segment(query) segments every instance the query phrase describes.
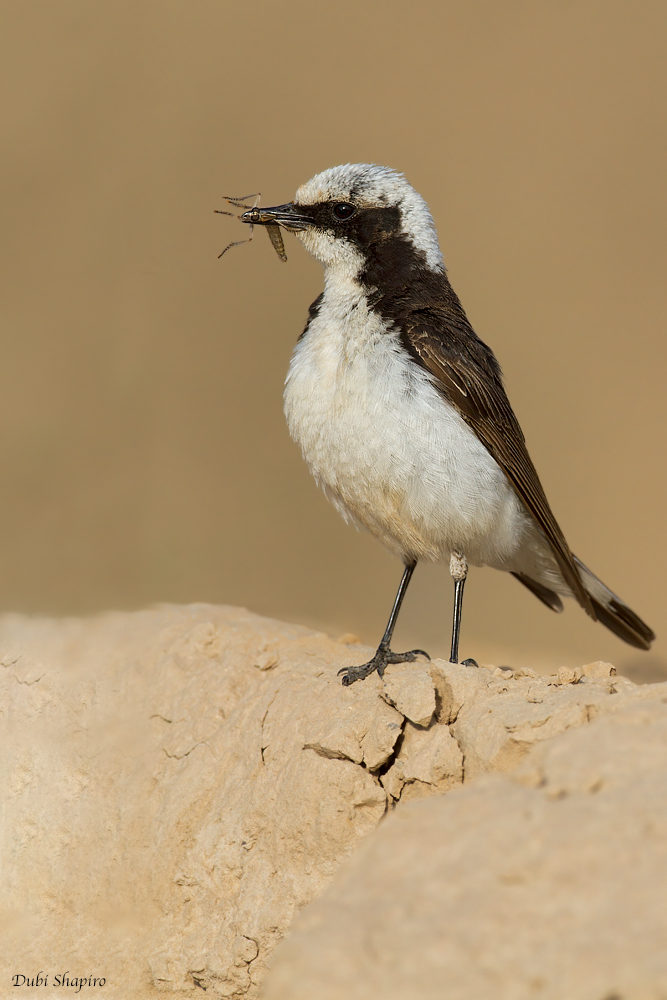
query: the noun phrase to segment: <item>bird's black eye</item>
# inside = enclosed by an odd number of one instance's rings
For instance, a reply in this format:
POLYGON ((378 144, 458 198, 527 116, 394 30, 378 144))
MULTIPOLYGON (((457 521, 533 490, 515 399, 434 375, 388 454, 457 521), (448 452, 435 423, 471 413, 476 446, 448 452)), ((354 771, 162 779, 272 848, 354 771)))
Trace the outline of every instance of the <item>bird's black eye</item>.
POLYGON ((346 203, 336 203, 333 207, 333 213, 336 218, 340 220, 346 220, 350 218, 354 215, 356 210, 353 205, 346 203))

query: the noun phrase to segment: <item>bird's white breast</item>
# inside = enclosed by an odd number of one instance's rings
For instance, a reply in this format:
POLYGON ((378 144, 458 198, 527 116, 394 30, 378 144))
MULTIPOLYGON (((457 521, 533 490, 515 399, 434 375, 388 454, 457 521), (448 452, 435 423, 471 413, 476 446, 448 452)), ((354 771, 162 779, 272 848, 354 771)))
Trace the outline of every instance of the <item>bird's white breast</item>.
POLYGON ((401 558, 448 559, 452 549, 464 552, 471 564, 507 565, 525 533, 527 515, 499 466, 453 406, 449 405, 422 369, 405 354, 397 333, 387 329, 381 317, 369 310, 364 292, 354 279, 327 284, 319 311, 295 349, 286 382, 285 411, 291 435, 299 445, 318 483, 345 518, 369 530, 401 558))

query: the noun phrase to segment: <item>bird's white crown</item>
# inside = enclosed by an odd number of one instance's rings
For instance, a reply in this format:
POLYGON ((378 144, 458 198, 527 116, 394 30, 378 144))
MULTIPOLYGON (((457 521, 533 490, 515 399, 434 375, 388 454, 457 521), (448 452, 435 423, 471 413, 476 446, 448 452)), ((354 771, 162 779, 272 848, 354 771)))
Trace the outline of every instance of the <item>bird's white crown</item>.
POLYGON ((297 190, 294 204, 306 206, 328 201, 348 202, 359 207, 398 207, 401 213, 402 231, 410 240, 416 248, 424 252, 428 266, 435 271, 443 271, 444 264, 434 223, 426 203, 408 182, 402 174, 388 167, 372 164, 346 164, 330 168, 316 175, 297 190))

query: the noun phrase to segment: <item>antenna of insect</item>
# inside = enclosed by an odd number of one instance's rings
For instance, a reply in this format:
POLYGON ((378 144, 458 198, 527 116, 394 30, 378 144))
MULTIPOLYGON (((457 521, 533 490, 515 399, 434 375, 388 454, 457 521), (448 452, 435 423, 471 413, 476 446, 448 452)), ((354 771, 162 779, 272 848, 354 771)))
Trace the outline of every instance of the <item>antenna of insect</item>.
MULTIPOLYGON (((255 204, 250 207, 254 208, 258 206, 261 193, 255 193, 247 196, 238 197, 233 197, 223 196, 224 200, 236 207, 246 210, 250 209, 245 203, 249 198, 256 198, 255 204)), ((217 214, 224 214, 229 216, 239 218, 233 213, 222 210, 213 210, 217 214)))
MULTIPOLYGON (((238 208, 241 208, 247 211, 249 207, 245 203, 250 197, 256 199, 254 205, 250 206, 252 208, 256 208, 262 193, 254 193, 247 196, 237 197, 231 197, 223 196, 228 203, 238 208)), ((233 242, 227 245, 218 256, 218 260, 232 247, 252 241, 254 229, 254 225, 250 224, 249 230, 251 234, 247 240, 233 242)), ((233 213, 221 210, 214 210, 214 214, 222 214, 233 217, 240 218, 233 213)))
POLYGON ((256 200, 253 206, 249 206, 253 208, 258 206, 261 193, 255 193, 245 196, 238 197, 226 196, 222 197, 229 203, 239 208, 248 209, 248 205, 244 204, 249 198, 255 198, 256 200))

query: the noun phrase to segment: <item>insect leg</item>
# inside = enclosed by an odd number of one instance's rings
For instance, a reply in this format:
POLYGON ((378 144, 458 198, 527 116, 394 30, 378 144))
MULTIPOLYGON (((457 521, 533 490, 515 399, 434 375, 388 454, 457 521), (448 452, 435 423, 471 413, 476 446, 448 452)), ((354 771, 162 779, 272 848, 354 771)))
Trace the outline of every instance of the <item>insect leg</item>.
POLYGON ((243 243, 252 242, 254 226, 250 223, 250 235, 248 239, 241 241, 236 241, 231 243, 226 246, 218 257, 219 260, 230 248, 235 246, 245 244, 243 243))

